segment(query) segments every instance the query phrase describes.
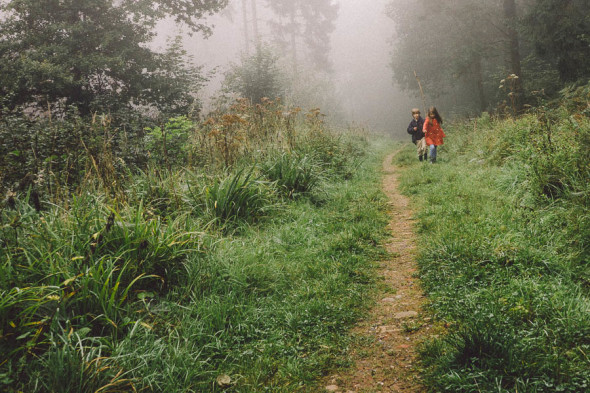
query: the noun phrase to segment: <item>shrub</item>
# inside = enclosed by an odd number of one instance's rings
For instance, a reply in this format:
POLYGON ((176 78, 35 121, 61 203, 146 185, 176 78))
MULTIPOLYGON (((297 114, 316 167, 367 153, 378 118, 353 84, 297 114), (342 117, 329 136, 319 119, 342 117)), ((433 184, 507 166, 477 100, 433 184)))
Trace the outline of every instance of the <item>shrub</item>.
POLYGON ((239 94, 242 97, 247 99, 253 104, 258 104, 262 102, 263 98, 268 98, 273 100, 282 96, 284 89, 281 82, 282 76, 278 66, 278 56, 274 54, 269 47, 258 45, 254 54, 250 56, 243 57, 240 64, 234 64, 229 72, 226 74, 224 83, 226 91, 239 94))
POLYGON ((186 165, 188 156, 188 147, 187 143, 190 133, 195 127, 192 121, 185 116, 178 116, 180 117, 170 118, 164 125, 145 129, 149 132, 146 136, 147 142, 147 148, 155 162, 168 168, 186 165))

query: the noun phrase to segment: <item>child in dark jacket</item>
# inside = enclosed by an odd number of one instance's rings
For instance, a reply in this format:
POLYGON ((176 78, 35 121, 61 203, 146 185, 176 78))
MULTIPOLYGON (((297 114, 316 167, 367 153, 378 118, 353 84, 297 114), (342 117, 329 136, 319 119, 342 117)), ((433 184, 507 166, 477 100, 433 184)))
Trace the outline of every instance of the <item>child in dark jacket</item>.
POLYGON ((418 157, 420 161, 427 161, 427 149, 428 147, 425 140, 425 136, 423 132, 424 120, 420 115, 420 110, 417 108, 413 108, 412 111, 413 120, 409 124, 407 131, 412 137, 412 142, 416 145, 417 149, 418 157))

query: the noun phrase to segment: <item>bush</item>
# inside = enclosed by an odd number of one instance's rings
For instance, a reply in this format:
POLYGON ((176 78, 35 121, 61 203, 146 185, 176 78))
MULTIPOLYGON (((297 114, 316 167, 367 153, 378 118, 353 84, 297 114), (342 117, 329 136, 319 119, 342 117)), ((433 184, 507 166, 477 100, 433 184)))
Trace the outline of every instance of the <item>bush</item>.
POLYGON ((72 109, 62 118, 53 119, 40 117, 36 118, 12 113, 3 113, 0 117, 0 193, 10 190, 18 192, 26 191, 30 186, 42 196, 53 197, 67 197, 73 191, 91 174, 102 182, 106 187, 117 188, 121 178, 130 169, 145 168, 147 154, 143 141, 143 126, 149 120, 136 118, 131 114, 121 114, 116 118, 110 116, 95 116, 91 119, 81 117, 72 109))
POLYGON ((284 89, 281 82, 282 76, 278 66, 278 56, 274 54, 269 47, 258 45, 256 51, 253 55, 242 58, 241 63, 232 65, 231 70, 226 74, 224 83, 226 91, 239 94, 241 97, 249 100, 251 104, 260 104, 264 97, 272 100, 282 97, 284 89))
POLYGON ((159 165, 165 165, 169 170, 173 167, 186 166, 188 157, 188 147, 187 143, 191 132, 196 126, 185 115, 169 119, 162 127, 145 128, 149 132, 146 136, 147 141, 146 145, 152 159, 159 165))

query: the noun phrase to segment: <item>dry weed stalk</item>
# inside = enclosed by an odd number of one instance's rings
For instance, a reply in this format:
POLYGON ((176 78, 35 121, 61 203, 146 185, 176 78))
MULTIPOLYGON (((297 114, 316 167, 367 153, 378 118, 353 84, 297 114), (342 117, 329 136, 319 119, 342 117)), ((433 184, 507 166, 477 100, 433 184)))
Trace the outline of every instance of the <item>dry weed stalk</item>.
MULTIPOLYGON (((195 131, 191 156, 191 165, 208 165, 229 167, 235 164, 241 157, 250 156, 255 154, 262 155, 271 148, 285 150, 293 149, 296 144, 297 135, 296 128, 298 115, 302 108, 288 108, 279 99, 273 100, 265 98, 259 104, 253 105, 246 99, 239 99, 226 112, 212 113, 195 131)), ((319 114, 313 116, 318 119, 311 122, 314 128, 320 128, 322 124, 319 114)))

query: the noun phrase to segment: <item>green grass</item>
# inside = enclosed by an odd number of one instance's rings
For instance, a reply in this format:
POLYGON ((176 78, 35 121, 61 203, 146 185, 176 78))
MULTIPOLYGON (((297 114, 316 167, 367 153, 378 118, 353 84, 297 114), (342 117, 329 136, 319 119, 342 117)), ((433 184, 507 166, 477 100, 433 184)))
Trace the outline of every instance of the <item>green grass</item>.
POLYGON ((382 150, 367 159, 367 163, 352 180, 331 182, 322 191, 320 207, 311 199, 299 199, 286 206, 263 226, 248 226, 241 228, 239 236, 220 239, 213 250, 204 257, 187 262, 187 287, 178 289, 178 297, 185 299, 184 303, 169 304, 167 318, 178 322, 172 326, 137 330, 133 338, 122 343, 118 353, 126 363, 126 369, 149 370, 136 372, 141 384, 157 391, 221 391, 214 381, 218 375, 228 374, 235 383, 228 391, 292 391, 309 389, 322 372, 332 367, 346 345, 345 331, 359 316, 368 298, 367 288, 374 284, 372 277, 373 262, 382 254, 377 245, 384 234, 385 216, 385 200, 381 193, 376 169, 383 154, 382 150), (165 330, 166 341, 161 341, 159 329, 165 330))
POLYGON ((473 124, 451 126, 437 165, 406 163, 413 152, 410 146, 397 158, 406 168, 402 180, 403 190, 414 200, 419 234, 423 246, 419 260, 422 280, 430 299, 430 308, 438 320, 447 326, 445 334, 425 344, 421 350, 426 383, 434 391, 463 392, 580 392, 590 389, 590 279, 589 259, 590 219, 588 186, 590 173, 587 158, 590 123, 587 118, 574 117, 562 109, 526 116, 519 120, 494 121, 486 117, 479 120, 475 130, 473 124), (547 127, 540 123, 544 115, 553 119, 547 127))
POLYGON ((322 163, 326 174, 297 198, 281 200, 276 187, 260 180, 255 171, 237 169, 217 178, 188 172, 165 173, 155 170, 129 177, 122 196, 105 195, 101 188, 88 186, 77 196, 60 206, 44 203, 40 212, 29 205, 26 195, 19 195, 14 206, 2 206, 0 219, 0 390, 10 392, 107 392, 136 390, 159 392, 201 392, 208 391, 271 392, 314 391, 316 380, 342 360, 348 341, 345 333, 365 309, 374 283, 374 262, 384 254, 379 244, 385 234, 386 206, 380 183, 380 162, 393 145, 341 137, 333 139, 322 163), (221 387, 216 378, 227 374, 231 379, 230 385, 221 387), (338 155, 355 148, 355 162, 338 155))
POLYGON ((284 152, 278 155, 272 156, 263 163, 262 168, 263 174, 271 181, 275 182, 281 192, 289 198, 293 198, 299 195, 307 193, 317 186, 321 179, 321 166, 313 160, 310 156, 306 155, 301 156, 296 153, 288 153, 284 152))

